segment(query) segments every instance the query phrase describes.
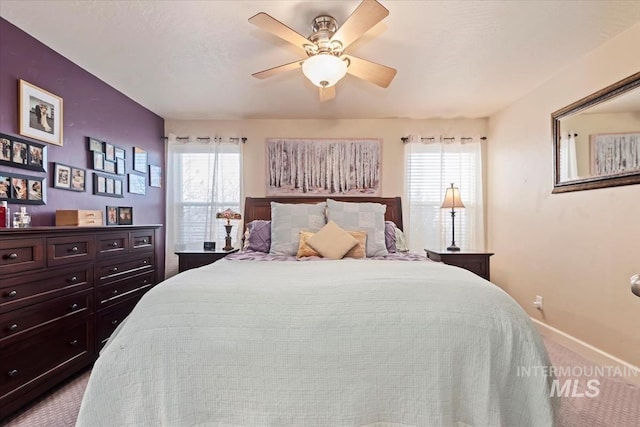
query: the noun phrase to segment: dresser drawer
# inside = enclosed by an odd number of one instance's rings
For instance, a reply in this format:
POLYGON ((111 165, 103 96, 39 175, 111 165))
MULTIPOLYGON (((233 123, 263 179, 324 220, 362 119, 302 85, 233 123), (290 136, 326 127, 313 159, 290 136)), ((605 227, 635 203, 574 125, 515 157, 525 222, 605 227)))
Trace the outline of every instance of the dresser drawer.
POLYGON ((110 262, 105 261, 98 264, 97 269, 97 285, 99 286, 117 280, 121 279, 128 275, 134 274, 138 274, 154 270, 154 254, 148 254, 150 255, 131 260, 127 259, 110 262))
POLYGON ((0 313, 13 310, 84 289, 91 288, 93 284, 93 270, 91 266, 82 265, 55 270, 51 269, 47 272, 27 274, 2 280, 0 284, 0 313))
POLYGON ((98 348, 99 349, 104 345, 117 327, 129 314, 140 299, 136 298, 134 299, 127 300, 106 309, 98 311, 96 321, 96 333, 98 348))
POLYGON ((3 348, 3 356, 0 360, 0 405, 13 401, 16 395, 20 395, 41 384, 58 372, 53 370, 62 369, 67 365, 75 363, 87 364, 91 361, 94 345, 90 338, 93 333, 93 316, 81 321, 68 322, 65 318, 49 325, 40 332, 22 340, 13 341, 3 348))
POLYGON ((94 237, 91 235, 80 235, 76 236, 47 238, 47 266, 54 266, 63 265, 71 263, 89 261, 94 258, 94 237))
POLYGON ((15 240, 0 240, 0 275, 8 274, 40 268, 44 266, 44 239, 17 239, 15 240))
POLYGON ((135 252, 150 251, 154 250, 155 246, 155 235, 154 230, 145 230, 141 231, 131 232, 130 235, 131 252, 135 252))
POLYGON ((127 254, 129 251, 129 232, 121 232, 119 233, 97 234, 97 252, 96 256, 99 258, 127 254))
POLYGON ((80 316, 93 310, 92 305, 93 301, 92 294, 92 290, 88 289, 83 291, 57 298, 52 299, 41 303, 32 305, 13 311, 2 314, 0 314, 0 343, 9 338, 18 338, 20 334, 29 330, 64 317, 75 316, 80 316))
POLYGON ((125 298, 135 295, 144 293, 150 288, 154 286, 154 272, 150 272, 122 280, 110 283, 108 285, 102 286, 96 288, 96 302, 99 306, 103 306, 115 303, 125 298))
POLYGON ((103 222, 102 211, 98 210, 57 210, 56 213, 55 222, 56 226, 102 226, 103 222))

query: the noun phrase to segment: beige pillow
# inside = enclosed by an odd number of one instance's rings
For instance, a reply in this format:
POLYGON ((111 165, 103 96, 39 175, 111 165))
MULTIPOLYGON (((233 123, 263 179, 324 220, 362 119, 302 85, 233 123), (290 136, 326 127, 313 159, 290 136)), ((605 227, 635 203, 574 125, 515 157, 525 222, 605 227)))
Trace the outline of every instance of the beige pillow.
POLYGON ((352 235, 359 243, 351 249, 343 258, 352 258, 361 259, 366 257, 366 249, 367 231, 348 231, 348 233, 352 235))
POLYGON ((333 221, 329 221, 323 228, 308 239, 306 243, 323 257, 336 260, 344 257, 352 248, 358 244, 358 240, 346 231, 341 228, 333 221))
POLYGON ((320 256, 320 254, 308 245, 307 242, 308 239, 316 233, 313 232, 300 230, 299 235, 299 244, 298 251, 295 258, 309 257, 314 256, 320 256))

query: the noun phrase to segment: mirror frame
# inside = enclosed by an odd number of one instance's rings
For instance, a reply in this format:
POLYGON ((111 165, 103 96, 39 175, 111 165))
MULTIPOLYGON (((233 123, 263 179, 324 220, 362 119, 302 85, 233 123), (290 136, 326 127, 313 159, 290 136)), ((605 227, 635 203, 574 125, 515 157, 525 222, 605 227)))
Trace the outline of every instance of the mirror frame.
POLYGON ((551 114, 554 157, 553 155, 554 183, 554 187, 551 193, 559 193, 617 186, 636 184, 640 184, 640 171, 621 175, 614 175, 590 177, 561 182, 560 179, 560 142, 561 138, 560 119, 567 116, 573 115, 595 105, 622 95, 627 92, 640 87, 640 71, 626 78, 554 112, 551 114))

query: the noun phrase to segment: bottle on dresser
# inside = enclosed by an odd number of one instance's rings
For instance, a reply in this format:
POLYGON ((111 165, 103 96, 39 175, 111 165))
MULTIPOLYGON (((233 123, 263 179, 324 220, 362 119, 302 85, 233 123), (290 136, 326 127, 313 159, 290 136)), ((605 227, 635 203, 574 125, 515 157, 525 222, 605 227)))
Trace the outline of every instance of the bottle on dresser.
POLYGON ((0 201, 0 228, 9 228, 10 226, 10 211, 8 207, 8 205, 6 201, 2 201, 1 203, 0 201))
POLYGON ((20 211, 14 213, 13 218, 13 228, 26 228, 30 227, 31 222, 31 218, 30 214, 26 211, 26 207, 20 207, 20 211))

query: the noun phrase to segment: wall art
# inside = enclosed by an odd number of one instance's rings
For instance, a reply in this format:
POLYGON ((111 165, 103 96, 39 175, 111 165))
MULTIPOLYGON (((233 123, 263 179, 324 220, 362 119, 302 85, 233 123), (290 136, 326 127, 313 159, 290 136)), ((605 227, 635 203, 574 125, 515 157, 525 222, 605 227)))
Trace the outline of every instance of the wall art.
POLYGON ((6 201, 10 204, 21 204, 42 205, 46 204, 46 179, 42 177, 29 176, 16 174, 8 172, 0 172, 0 201, 6 201))
POLYGON ((47 162, 47 148, 45 145, 36 143, 23 139, 0 133, 0 164, 18 168, 44 172, 47 162))
POLYGON ((122 186, 122 179, 117 177, 110 176, 97 173, 93 173, 93 194, 96 195, 111 197, 122 198, 123 196, 122 191, 118 192, 118 184, 121 190, 122 186))
POLYGON ((53 187, 55 188, 73 191, 82 192, 86 191, 86 171, 83 169, 59 163, 54 163, 53 182, 53 187))
POLYGON ((138 175, 134 174, 128 174, 129 193, 142 195, 146 195, 146 180, 145 176, 138 175))
POLYGON ((62 98, 23 80, 19 80, 19 134, 60 146, 63 146, 63 100, 62 98))

